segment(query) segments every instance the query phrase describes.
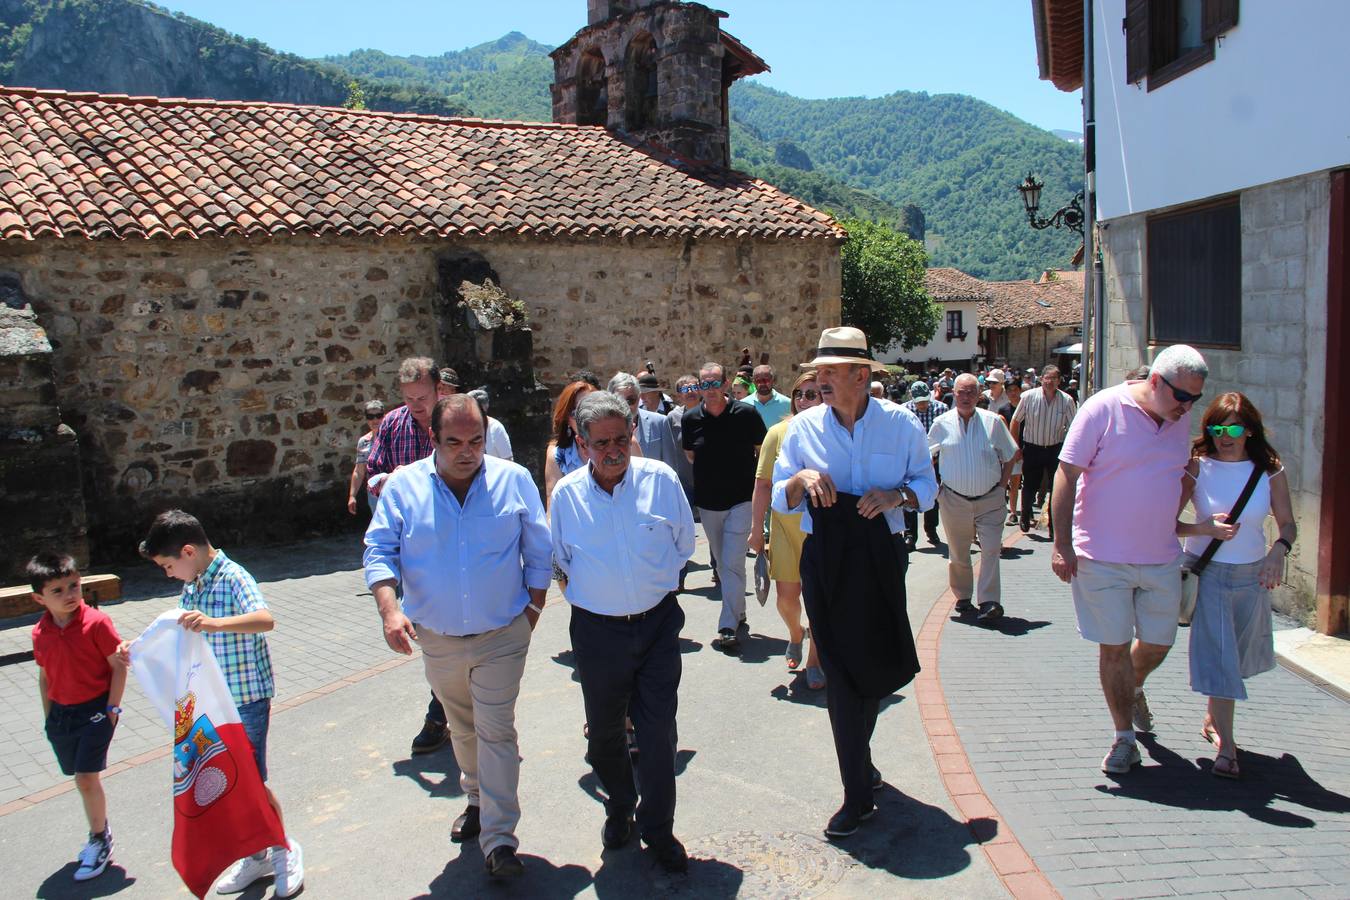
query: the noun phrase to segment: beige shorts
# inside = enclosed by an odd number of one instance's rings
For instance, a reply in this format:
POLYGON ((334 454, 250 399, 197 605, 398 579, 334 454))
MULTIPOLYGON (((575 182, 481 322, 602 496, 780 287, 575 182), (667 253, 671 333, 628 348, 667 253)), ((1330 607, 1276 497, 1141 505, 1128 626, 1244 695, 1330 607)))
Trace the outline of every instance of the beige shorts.
POLYGON ((1141 565, 1110 563, 1078 557, 1078 571, 1071 583, 1078 630, 1083 638, 1100 644, 1113 645, 1127 644, 1136 638, 1145 643, 1168 646, 1175 642, 1181 598, 1180 557, 1179 553, 1177 559, 1167 564, 1141 565))

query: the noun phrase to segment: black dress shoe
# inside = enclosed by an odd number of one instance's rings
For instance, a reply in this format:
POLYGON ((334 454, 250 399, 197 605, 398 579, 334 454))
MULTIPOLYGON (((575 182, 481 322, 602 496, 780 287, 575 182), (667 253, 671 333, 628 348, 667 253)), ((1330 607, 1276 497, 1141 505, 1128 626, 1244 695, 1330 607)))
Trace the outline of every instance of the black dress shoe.
POLYGON ((712 640, 712 646, 717 649, 730 653, 737 651, 740 647, 740 643, 735 630, 731 629, 720 629, 718 638, 712 640))
POLYGON ((1023 519, 1020 524, 1020 528, 1023 533, 1029 533, 1031 529, 1031 523, 1027 520, 1023 519))
POLYGON ((426 720, 422 729, 412 742, 411 751, 412 755, 420 755, 433 752, 441 748, 446 742, 448 738, 448 729, 445 723, 440 723, 426 720))
POLYGON ((631 838, 633 832, 634 820, 632 812, 619 815, 611 815, 606 818, 602 831, 602 843, 605 849, 618 849, 626 845, 631 838))
POLYGON ((927 538, 930 544, 936 546, 942 543, 936 531, 934 530, 930 530, 925 532, 927 538))
POLYGON ((976 607, 970 598, 961 598, 956 601, 955 610, 958 615, 964 615, 971 614, 976 612, 976 607))
POLYGON ((479 806, 469 805, 460 816, 455 819, 452 825, 451 840, 457 843, 472 839, 478 836, 481 830, 479 806))
POLYGON ((657 863, 665 872, 674 874, 687 872, 689 861, 687 851, 681 842, 672 836, 668 840, 656 845, 647 845, 655 855, 657 863))
POLYGON ((985 603, 981 604, 979 613, 977 620, 984 623, 992 623, 1003 617, 1005 611, 999 602, 990 601, 985 603))
POLYGON ((846 804, 830 818, 824 831, 825 835, 830 838, 838 838, 850 836, 858 830, 860 818, 857 813, 846 804))
POLYGON ((508 845, 500 845, 492 850, 485 859, 485 866, 489 875, 494 878, 511 878, 521 876, 524 872, 524 865, 518 857, 514 848, 508 845))
POLYGON ((870 786, 873 791, 877 791, 882 789, 884 785, 884 780, 882 775, 878 769, 873 765, 870 771, 870 786))

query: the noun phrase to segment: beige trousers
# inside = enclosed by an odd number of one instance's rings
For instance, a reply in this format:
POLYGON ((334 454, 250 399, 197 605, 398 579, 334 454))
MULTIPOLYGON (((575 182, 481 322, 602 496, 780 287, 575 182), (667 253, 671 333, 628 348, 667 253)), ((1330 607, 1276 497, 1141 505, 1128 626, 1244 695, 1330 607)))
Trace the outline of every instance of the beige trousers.
POLYGON ((959 599, 972 599, 979 603, 1000 602, 1000 578, 999 565, 1004 517, 1004 491, 996 489, 977 501, 970 501, 943 487, 938 498, 944 531, 947 537, 949 560, 949 584, 954 595, 959 599), (974 591, 971 545, 977 535, 981 546, 978 592, 974 591))
POLYGON ((519 762, 517 733, 514 722, 515 708, 532 632, 527 618, 523 613, 505 627, 469 637, 446 636, 418 625, 417 629, 427 681, 445 709, 455 758, 461 771, 460 784, 470 805, 480 806, 480 846, 485 856, 499 845, 520 846, 514 833, 520 817, 518 796, 519 762))

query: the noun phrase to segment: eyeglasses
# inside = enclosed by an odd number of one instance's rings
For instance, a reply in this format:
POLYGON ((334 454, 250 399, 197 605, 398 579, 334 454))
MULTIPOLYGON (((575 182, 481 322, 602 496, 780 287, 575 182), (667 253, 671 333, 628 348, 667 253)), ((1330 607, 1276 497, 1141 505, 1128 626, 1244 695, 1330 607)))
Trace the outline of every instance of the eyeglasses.
POLYGON ((821 395, 820 392, 814 389, 810 389, 802 390, 801 389, 793 391, 793 397, 801 399, 806 399, 812 401, 819 399, 821 395))
POLYGON ((1184 404, 1189 403, 1193 404, 1201 400, 1202 394, 1198 393, 1193 394, 1178 388, 1164 376, 1159 373, 1159 378, 1170 388, 1176 402, 1184 404))
POLYGON ((382 414, 369 414, 365 416, 367 421, 378 420, 382 418, 382 414))
POLYGON ((1238 424, 1231 425, 1210 425, 1205 427, 1208 433, 1215 437, 1226 435, 1232 438, 1239 438, 1246 434, 1247 429, 1244 425, 1238 424))
POLYGON ((721 380, 706 380, 699 383, 698 388, 705 390, 711 390, 719 388, 724 384, 721 380))
POLYGON ((685 394, 697 393, 700 389, 700 385, 696 383, 682 386, 677 388, 678 393, 685 394))

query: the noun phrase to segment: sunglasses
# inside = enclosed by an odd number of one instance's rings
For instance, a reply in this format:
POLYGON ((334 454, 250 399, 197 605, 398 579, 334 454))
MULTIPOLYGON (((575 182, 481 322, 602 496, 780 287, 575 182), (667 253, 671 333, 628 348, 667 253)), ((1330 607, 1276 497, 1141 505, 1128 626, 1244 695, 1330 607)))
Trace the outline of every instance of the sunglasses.
POLYGON ((382 418, 382 414, 369 414, 364 417, 369 421, 378 420, 382 418))
POLYGON ((1206 429, 1211 436, 1218 437, 1225 435, 1235 439, 1243 436, 1247 433, 1247 429, 1244 425, 1238 424, 1231 425, 1212 425, 1206 426, 1206 429))
POLYGON ((697 387, 703 390, 711 390, 719 388, 723 385, 723 382, 719 380, 704 380, 697 387))
POLYGON ((1203 395, 1199 393, 1193 394, 1178 388, 1165 377, 1159 373, 1159 378, 1170 388, 1176 402, 1184 404, 1189 403, 1193 404, 1199 401, 1203 395))
POLYGON ((688 384, 677 388, 678 393, 685 394, 697 393, 700 389, 700 384, 688 384))
POLYGON ((803 398, 812 401, 819 399, 821 395, 819 391, 814 389, 808 389, 804 390, 795 390, 792 395, 796 398, 803 398))

